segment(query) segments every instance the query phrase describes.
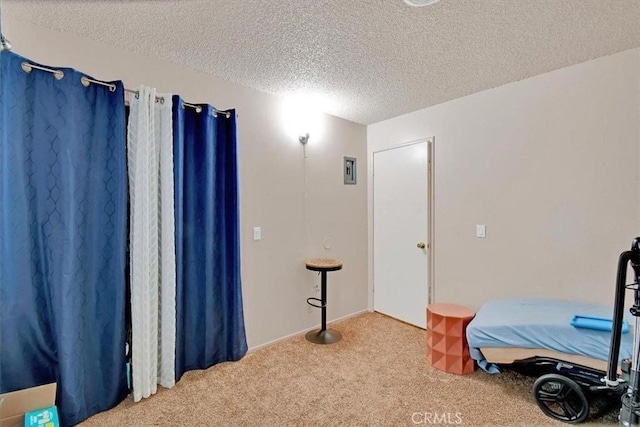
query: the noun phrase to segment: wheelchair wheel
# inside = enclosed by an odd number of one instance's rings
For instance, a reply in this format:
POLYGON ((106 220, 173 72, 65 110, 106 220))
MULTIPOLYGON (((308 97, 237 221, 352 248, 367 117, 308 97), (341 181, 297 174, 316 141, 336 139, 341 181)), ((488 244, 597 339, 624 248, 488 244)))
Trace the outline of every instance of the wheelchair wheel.
POLYGON ((540 377, 535 381, 533 389, 534 396, 539 407, 547 416, 563 422, 575 424, 583 422, 589 416, 589 403, 581 387, 576 382, 569 378, 558 374, 547 374, 540 377))

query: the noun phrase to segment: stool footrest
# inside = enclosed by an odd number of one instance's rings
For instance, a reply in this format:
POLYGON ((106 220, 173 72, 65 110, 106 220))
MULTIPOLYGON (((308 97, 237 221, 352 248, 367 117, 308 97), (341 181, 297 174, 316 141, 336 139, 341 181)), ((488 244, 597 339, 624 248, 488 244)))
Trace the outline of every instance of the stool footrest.
POLYGON ((322 300, 318 298, 312 297, 306 299, 307 303, 312 306, 318 308, 322 308, 326 307, 326 303, 323 304, 322 300), (321 304, 317 304, 313 302, 318 302, 321 304))

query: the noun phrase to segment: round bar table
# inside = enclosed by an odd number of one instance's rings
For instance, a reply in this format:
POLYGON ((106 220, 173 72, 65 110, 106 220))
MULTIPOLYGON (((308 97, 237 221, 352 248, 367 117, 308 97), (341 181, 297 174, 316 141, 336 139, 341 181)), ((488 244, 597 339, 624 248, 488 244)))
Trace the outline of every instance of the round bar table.
POLYGON ((317 271, 321 273, 321 299, 312 297, 307 299, 308 304, 321 309, 321 329, 311 331, 306 334, 306 339, 312 343, 321 344, 330 344, 338 342, 342 337, 339 331, 328 330, 326 326, 326 316, 327 294, 326 285, 327 281, 326 276, 328 271, 336 271, 342 269, 343 265, 341 261, 333 259, 310 259, 305 261, 306 269, 313 271, 317 271))

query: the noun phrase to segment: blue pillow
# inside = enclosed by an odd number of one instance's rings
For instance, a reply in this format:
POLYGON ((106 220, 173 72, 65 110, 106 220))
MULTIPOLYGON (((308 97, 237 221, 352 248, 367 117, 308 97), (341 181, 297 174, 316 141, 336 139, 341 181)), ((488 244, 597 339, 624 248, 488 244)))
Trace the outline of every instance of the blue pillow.
MULTIPOLYGON (((591 316, 575 315, 571 321, 570 324, 575 327, 603 331, 611 332, 613 325, 613 321, 611 318, 595 317, 591 316)), ((623 319, 622 330, 623 335, 629 332, 629 325, 627 321, 623 319)))

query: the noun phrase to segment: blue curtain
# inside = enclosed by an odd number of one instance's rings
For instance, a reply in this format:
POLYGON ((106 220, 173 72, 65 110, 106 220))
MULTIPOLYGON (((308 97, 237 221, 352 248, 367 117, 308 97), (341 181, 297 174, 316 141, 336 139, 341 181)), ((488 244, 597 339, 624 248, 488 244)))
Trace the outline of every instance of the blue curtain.
POLYGON ((240 251, 237 150, 235 110, 231 110, 229 119, 222 114, 214 118, 212 106, 202 105, 200 113, 191 107, 184 108, 180 97, 174 96, 173 104, 174 126, 174 152, 176 263, 177 280, 176 285, 176 381, 187 370, 204 369, 222 361, 234 361, 243 357, 247 350, 243 316, 240 273, 240 251))
POLYGON ((73 425, 98 412, 112 407, 128 394, 125 370, 125 260, 126 212, 125 111, 122 83, 115 81, 116 91, 95 84, 85 88, 80 82, 81 73, 64 68, 64 77, 58 81, 51 73, 34 69, 29 74, 21 69, 21 63, 28 60, 4 50, 0 55, 0 236, 0 393, 57 381, 57 402, 62 425, 73 425))

